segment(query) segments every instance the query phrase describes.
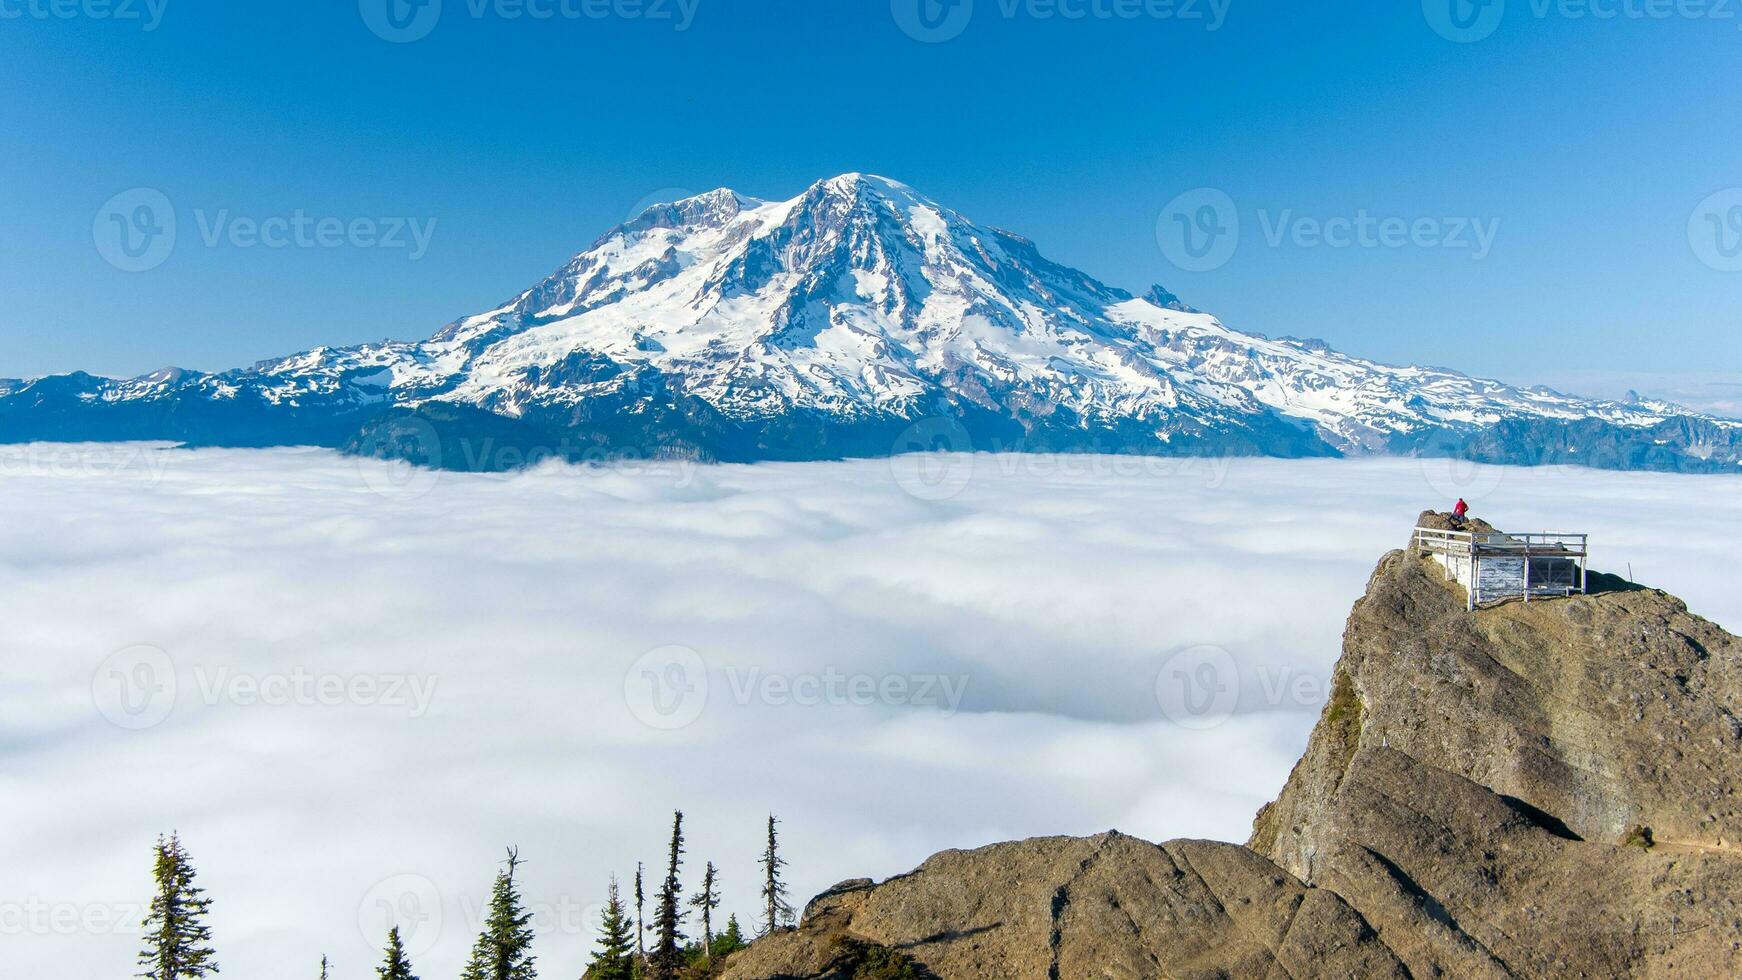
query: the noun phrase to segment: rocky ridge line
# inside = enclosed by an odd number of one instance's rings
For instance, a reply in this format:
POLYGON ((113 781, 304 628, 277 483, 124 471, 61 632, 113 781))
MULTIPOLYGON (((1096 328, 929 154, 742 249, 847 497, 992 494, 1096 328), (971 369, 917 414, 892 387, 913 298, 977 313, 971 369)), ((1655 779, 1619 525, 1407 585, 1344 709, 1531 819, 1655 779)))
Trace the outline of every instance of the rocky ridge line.
POLYGON ((1188 840, 1154 844, 1112 832, 1089 838, 1041 838, 936 854, 913 872, 878 883, 850 881, 812 900, 798 929, 763 939, 730 960, 725 975, 736 980, 850 978, 857 974, 844 946, 885 945, 938 978, 1513 977, 1706 977, 1742 975, 1742 720, 1742 643, 1667 593, 1593 574, 1593 594, 1465 610, 1462 593, 1430 559, 1405 549, 1384 555, 1350 614, 1329 700, 1302 756, 1277 800, 1260 810, 1247 846, 1188 840))

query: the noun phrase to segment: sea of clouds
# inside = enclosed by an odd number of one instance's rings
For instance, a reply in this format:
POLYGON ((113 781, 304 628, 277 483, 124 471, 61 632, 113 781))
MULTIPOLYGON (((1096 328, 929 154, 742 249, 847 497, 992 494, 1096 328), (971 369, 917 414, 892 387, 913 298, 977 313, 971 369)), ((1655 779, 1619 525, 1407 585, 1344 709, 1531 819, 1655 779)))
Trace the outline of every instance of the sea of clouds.
POLYGON ((458 974, 505 845, 519 846, 544 976, 580 975, 609 875, 660 877, 672 810, 686 811, 689 883, 708 859, 720 866, 727 910, 752 920, 765 816, 780 814, 796 903, 839 879, 904 872, 935 851, 1028 836, 1121 830, 1144 837, 1245 839, 1253 812, 1279 790, 1319 713, 1347 611, 1382 552, 1404 544, 1415 514, 1461 495, 1502 528, 1591 532, 1596 566, 1674 591, 1720 625, 1742 626, 1742 597, 1731 584, 1742 525, 1742 478, 1471 467, 1443 461, 1140 460, 1097 456, 915 456, 879 461, 741 466, 547 466, 507 476, 425 472, 313 450, 229 451, 32 445, 0 448, 0 936, 18 976, 119 976, 131 973, 156 834, 179 830, 215 903, 212 926, 226 977, 311 977, 325 952, 338 979, 370 977, 387 924, 400 922, 426 979, 458 974))

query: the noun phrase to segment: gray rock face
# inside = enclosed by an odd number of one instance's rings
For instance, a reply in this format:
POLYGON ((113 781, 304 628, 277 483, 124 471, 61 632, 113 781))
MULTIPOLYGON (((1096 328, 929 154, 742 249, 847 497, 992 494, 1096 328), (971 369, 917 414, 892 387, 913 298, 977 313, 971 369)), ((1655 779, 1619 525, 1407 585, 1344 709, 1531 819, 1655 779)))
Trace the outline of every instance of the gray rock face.
POLYGON ((1309 888, 1244 847, 1207 841, 1179 841, 1159 846, 1111 831, 1091 838, 1043 838, 938 854, 911 873, 877 885, 827 892, 807 907, 801 929, 760 941, 732 959, 726 976, 744 978, 853 976, 837 964, 844 936, 898 949, 937 976, 963 978, 1306 976, 1407 977, 1399 961, 1354 910, 1329 891, 1309 888))
POLYGON ((763 939, 728 963, 729 978, 852 977, 858 968, 842 950, 882 945, 908 956, 916 969, 944 978, 1201 977, 1710 977, 1742 975, 1742 643, 1664 593, 1593 575, 1595 594, 1465 611, 1462 594, 1424 557, 1400 550, 1384 556, 1351 614, 1330 697, 1305 753, 1276 801, 1259 811, 1248 846, 1182 840, 1157 846, 1112 832, 1088 839, 1046 838, 936 854, 915 871, 879 884, 847 882, 812 902, 798 930, 763 939))

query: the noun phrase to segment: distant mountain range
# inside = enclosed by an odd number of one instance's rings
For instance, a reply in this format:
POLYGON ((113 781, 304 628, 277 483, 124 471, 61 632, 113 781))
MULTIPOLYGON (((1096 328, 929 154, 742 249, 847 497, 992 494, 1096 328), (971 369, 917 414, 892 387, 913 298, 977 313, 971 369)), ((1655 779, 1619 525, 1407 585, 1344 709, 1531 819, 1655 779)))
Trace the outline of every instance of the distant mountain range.
POLYGON ((849 173, 816 183, 795 199, 768 203, 724 189, 653 208, 610 231, 552 275, 498 308, 455 321, 427 340, 318 349, 219 374, 167 369, 125 381, 75 374, 0 383, 0 442, 171 439, 198 445, 319 445, 458 468, 500 468, 548 454, 572 459, 671 455, 728 461, 879 456, 922 448, 1305 456, 1417 454, 1509 463, 1576 463, 1607 468, 1736 472, 1742 461, 1742 422, 1704 416, 1665 402, 1591 400, 1424 367, 1394 367, 1350 357, 1314 340, 1271 339, 1230 329, 1158 286, 1140 298, 1047 259, 1024 237, 974 223, 893 180, 849 173))

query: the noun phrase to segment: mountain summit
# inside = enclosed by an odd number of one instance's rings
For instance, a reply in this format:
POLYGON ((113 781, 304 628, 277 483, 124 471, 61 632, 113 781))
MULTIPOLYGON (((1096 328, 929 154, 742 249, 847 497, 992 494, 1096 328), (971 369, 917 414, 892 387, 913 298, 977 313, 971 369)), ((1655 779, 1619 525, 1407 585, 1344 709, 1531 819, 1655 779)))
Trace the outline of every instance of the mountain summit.
POLYGON ((1742 975, 1742 726, 1733 708, 1742 692, 1742 640, 1692 613, 1674 596, 1594 573, 1591 594, 1466 609, 1461 588, 1427 555, 1407 549, 1385 555, 1352 610, 1328 698, 1304 754, 1276 800, 1259 811, 1246 846, 1190 839, 1154 844, 1114 832, 1087 838, 1042 838, 937 854, 906 875, 846 881, 810 902, 797 929, 765 937, 727 962, 726 980, 852 978, 866 961, 905 959, 915 975, 964 980, 1058 977, 1205 978, 1242 977, 1347 978, 1733 977, 1742 975))
POLYGON ((125 381, 74 375, 0 384, 0 440, 164 438, 227 445, 318 444, 455 465, 491 465, 454 445, 483 439, 570 456, 680 453, 731 460, 881 455, 920 447, 1297 456, 1387 453, 1457 454, 1488 461, 1733 471, 1742 459, 1742 423, 1698 416, 1665 403, 1596 401, 1476 379, 1448 370, 1380 365, 1334 352, 1321 342, 1266 338, 1232 330, 1158 285, 1141 298, 1047 259, 1024 237, 975 223, 894 180, 855 172, 820 181, 789 201, 764 201, 723 189, 652 208, 608 232, 546 279, 495 309, 452 322, 425 342, 323 348, 229 372, 162 371, 125 381), (915 423, 940 417, 923 440, 912 436, 915 423))

